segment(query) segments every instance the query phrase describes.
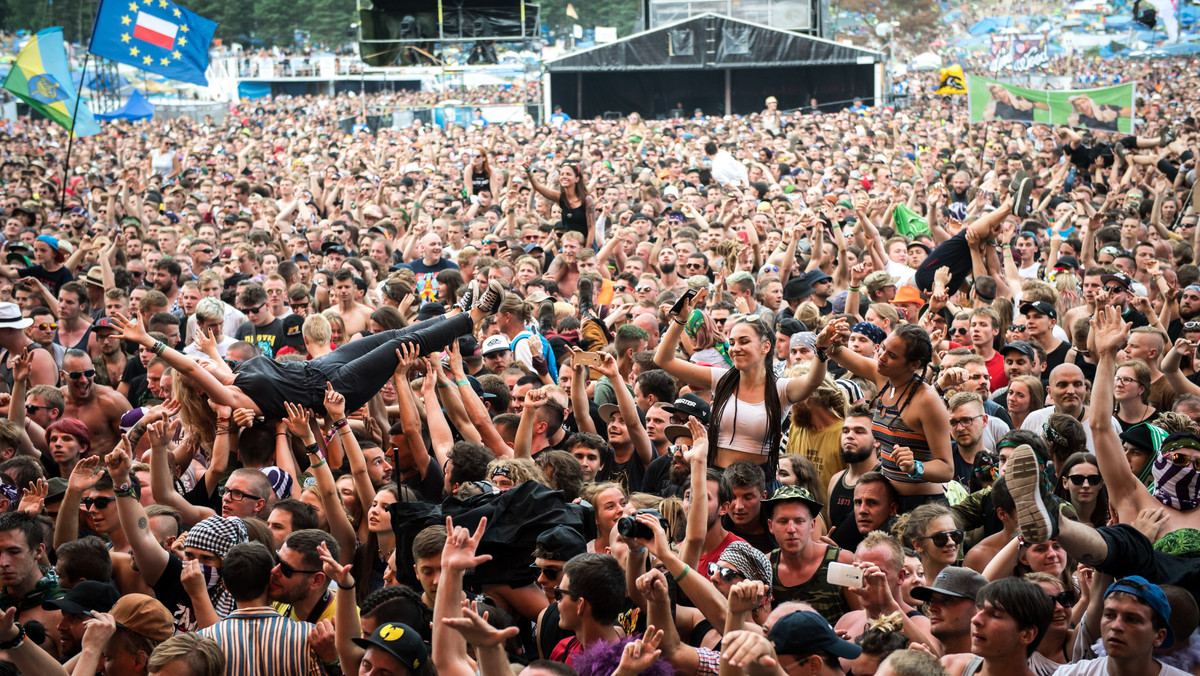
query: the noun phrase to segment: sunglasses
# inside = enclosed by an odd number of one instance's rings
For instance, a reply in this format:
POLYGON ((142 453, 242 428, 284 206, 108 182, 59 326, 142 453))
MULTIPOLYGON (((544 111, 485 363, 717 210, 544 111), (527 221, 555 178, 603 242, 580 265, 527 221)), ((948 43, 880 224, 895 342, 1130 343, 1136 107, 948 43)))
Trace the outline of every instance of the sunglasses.
POLYGON ((76 380, 83 378, 89 379, 95 376, 96 372, 94 369, 90 369, 83 371, 72 371, 67 374, 69 379, 76 380))
POLYGON ((949 335, 966 335, 969 330, 963 327, 952 327, 948 329, 949 335))
POLYGON ((554 566, 538 566, 535 564, 531 564, 530 568, 540 571, 540 574, 549 580, 556 580, 562 572, 562 568, 554 566))
POLYGON ((40 406, 28 404, 25 406, 26 414, 31 415, 36 414, 37 410, 48 409, 52 408, 49 406, 40 406))
POLYGON ((678 454, 683 454, 692 449, 691 445, 683 444, 672 444, 668 446, 667 451, 668 455, 672 457, 678 454))
POLYGON ((1116 293, 1123 293, 1127 290, 1123 286, 1117 285, 1111 285, 1103 288, 1106 292, 1111 294, 1116 293))
POLYGON ((1071 608, 1075 603, 1074 593, 1065 590, 1056 594, 1048 595, 1052 602, 1059 604, 1064 608, 1071 608))
POLYGON ((279 296, 284 294, 284 290, 280 289, 267 289, 266 291, 267 295, 272 296, 279 296))
POLYGON ((257 313, 264 307, 265 303, 251 308, 239 308, 239 312, 240 311, 248 315, 257 313))
POLYGON ((1183 329, 1191 331, 1196 330, 1200 330, 1200 321, 1191 321, 1183 323, 1183 329))
POLYGON ((311 303, 305 302, 303 303, 289 303, 290 308, 294 311, 304 309, 308 309, 311 303))
POLYGON ((51 330, 55 330, 59 327, 57 323, 42 323, 31 326, 42 331, 51 330))
POLYGON ((1103 480, 1100 474, 1096 474, 1094 475, 1068 475, 1068 478, 1074 486, 1082 486, 1085 482, 1090 486, 1097 486, 1101 484, 1103 480))
POLYGON ((556 602, 561 602, 564 595, 569 596, 573 599, 578 599, 583 598, 581 594, 559 587, 555 587, 552 591, 556 602))
POLYGON ((89 510, 94 506, 96 509, 101 510, 105 509, 117 499, 114 497, 97 497, 95 498, 83 498, 80 502, 84 509, 89 510))
POLYGON ((939 532, 929 536, 922 536, 921 539, 929 539, 937 547, 946 547, 951 540, 957 545, 962 543, 964 535, 964 531, 960 529, 955 530, 939 532))
POLYGON ((197 249, 196 251, 199 253, 208 254, 210 255, 214 253, 214 249, 208 248, 204 248, 206 249, 197 249))
POLYGON ((702 263, 685 263, 685 267, 689 269, 702 269, 705 265, 702 263))
POLYGON ((311 575, 323 571, 313 571, 296 569, 281 559, 278 559, 278 566, 283 577, 290 579, 297 574, 311 575))
POLYGON ((636 291, 642 293, 653 292, 655 287, 646 285, 644 286, 639 286, 635 288, 636 291))
POLYGON ((738 578, 747 579, 744 575, 734 569, 722 566, 716 562, 711 562, 708 566, 708 573, 710 577, 714 575, 719 575, 720 579, 727 583, 731 583, 738 578))
POLYGON ((1013 332, 1023 332, 1027 329, 1027 325, 1023 325, 1011 324, 1008 329, 1013 332))
POLYGON ((1186 467, 1190 465, 1196 469, 1200 469, 1200 456, 1193 456, 1180 452, 1163 453, 1163 458, 1172 464, 1179 467, 1186 467))

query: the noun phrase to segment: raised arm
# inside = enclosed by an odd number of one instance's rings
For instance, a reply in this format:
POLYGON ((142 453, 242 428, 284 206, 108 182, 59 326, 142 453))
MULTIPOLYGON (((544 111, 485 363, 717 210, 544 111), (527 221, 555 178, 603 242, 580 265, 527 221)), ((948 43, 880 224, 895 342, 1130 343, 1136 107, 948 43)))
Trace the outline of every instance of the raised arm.
POLYGON ((683 453, 691 469, 690 480, 691 495, 684 540, 680 548, 680 557, 685 564, 694 568, 698 567, 704 539, 707 532, 708 497, 707 492, 707 463, 708 447, 707 432, 695 417, 690 416, 688 422, 693 441, 691 448, 683 453))
POLYGON ((56 549, 66 542, 79 538, 79 521, 80 503, 83 493, 96 483, 101 464, 101 458, 93 456, 78 461, 68 480, 68 485, 63 497, 55 526, 55 535, 53 545, 56 549))
MULTIPOLYGON (((185 527, 189 527, 215 514, 212 509, 195 505, 187 501, 176 491, 171 467, 173 462, 167 448, 169 437, 164 423, 160 421, 150 425, 147 430, 150 439, 151 453, 151 481, 152 491, 157 502, 171 507, 178 511, 185 527)), ((223 424, 218 420, 218 436, 228 435, 228 420, 223 424)))
MULTIPOLYGON (((127 493, 117 492, 118 517, 132 550, 133 557, 139 573, 146 584, 152 586, 157 583, 168 565, 170 554, 162 547, 150 528, 145 510, 131 490, 127 493)), ((130 483, 131 452, 128 439, 124 436, 121 441, 104 459, 114 486, 118 488, 130 483)))
POLYGON ((690 316, 692 307, 701 303, 708 292, 702 288, 691 302, 684 301, 682 308, 677 314, 671 316, 668 329, 663 335, 654 355, 654 363, 676 378, 685 382, 691 387, 704 390, 711 389, 713 383, 710 369, 680 359, 675 356, 678 345, 686 323, 686 318, 690 316))
POLYGON ((512 451, 494 426, 487 408, 472 387, 466 375, 458 342, 453 341, 448 352, 451 373, 470 421, 478 433, 482 443, 492 451, 496 457, 511 457, 512 451))
MULTIPOLYGON (((587 389, 589 371, 587 366, 573 360, 572 367, 571 407, 575 418, 577 429, 581 432, 596 434, 597 432, 594 422, 591 417, 587 389)), ((577 348, 571 345, 572 355, 583 352, 577 348)))
POLYGON ((357 584, 351 572, 353 567, 351 564, 344 564, 333 558, 324 542, 318 544, 318 551, 322 564, 322 569, 326 576, 336 584, 339 592, 335 599, 335 645, 343 673, 352 674, 358 673, 360 663, 366 651, 353 643, 353 639, 362 638, 362 632, 359 611, 353 591, 357 584))
POLYGON ((1092 434, 1094 450, 1112 502, 1119 515, 1123 513, 1136 515, 1142 502, 1139 497, 1149 495, 1130 467, 1124 454, 1122 442, 1112 428, 1113 388, 1118 353, 1127 343, 1130 327, 1115 308, 1103 307, 1090 319, 1089 348, 1099 361, 1093 383, 1093 389, 1088 421, 1092 434))
MULTIPOLYGON (((357 540, 356 533, 337 494, 336 483, 328 462, 322 454, 310 423, 311 412, 289 402, 284 402, 288 417, 285 422, 287 429, 303 443, 310 462, 309 470, 316 480, 319 496, 327 518, 330 532, 338 543, 340 564, 349 564, 353 563, 357 540)), ((324 403, 331 419, 344 421, 345 398, 327 385, 326 396, 324 403)), ((333 426, 346 444, 346 437, 354 438, 347 424, 338 425, 333 426)), ((366 471, 357 442, 352 441, 365 475, 366 471)), ((369 488, 370 492, 365 504, 370 504, 374 499, 374 488, 369 488)), ((358 481, 356 475, 355 480, 357 488, 358 481)))
POLYGON ((601 365, 595 368, 603 374, 608 377, 613 386, 621 416, 627 428, 635 450, 643 467, 647 466, 655 457, 654 447, 641 421, 636 404, 619 370, 614 356, 606 352, 601 352, 601 365))
POLYGON ((474 676, 476 670, 467 655, 467 644, 461 632, 438 631, 446 621, 462 618, 461 605, 463 597, 463 577, 466 571, 490 560, 491 555, 476 555, 477 548, 486 528, 487 518, 481 518, 473 535, 464 527, 455 527, 451 517, 446 517, 447 540, 442 553, 442 577, 434 607, 434 631, 431 658, 440 676, 474 676))

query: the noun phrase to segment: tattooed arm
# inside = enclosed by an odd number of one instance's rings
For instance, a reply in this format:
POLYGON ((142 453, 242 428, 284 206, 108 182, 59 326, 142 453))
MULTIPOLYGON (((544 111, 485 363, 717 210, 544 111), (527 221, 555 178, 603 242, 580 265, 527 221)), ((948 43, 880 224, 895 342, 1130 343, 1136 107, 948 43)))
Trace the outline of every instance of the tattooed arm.
MULTIPOLYGON (((118 514, 121 525, 129 541, 138 570, 146 584, 152 586, 157 582, 165 570, 169 561, 169 554, 159 543, 149 528, 148 519, 144 508, 134 495, 117 495, 118 514)), ((130 471, 132 460, 128 438, 123 436, 122 441, 104 458, 114 486, 118 488, 130 483, 130 471)))

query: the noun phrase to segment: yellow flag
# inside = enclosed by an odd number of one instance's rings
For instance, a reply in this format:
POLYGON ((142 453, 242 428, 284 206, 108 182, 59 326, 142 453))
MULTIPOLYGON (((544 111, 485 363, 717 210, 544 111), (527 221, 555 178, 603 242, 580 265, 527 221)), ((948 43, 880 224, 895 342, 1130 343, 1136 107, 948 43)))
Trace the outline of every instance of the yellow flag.
POLYGON ((940 74, 939 88, 935 92, 940 95, 959 94, 966 94, 965 80, 963 71, 961 65, 955 64, 956 65, 941 69, 940 74))

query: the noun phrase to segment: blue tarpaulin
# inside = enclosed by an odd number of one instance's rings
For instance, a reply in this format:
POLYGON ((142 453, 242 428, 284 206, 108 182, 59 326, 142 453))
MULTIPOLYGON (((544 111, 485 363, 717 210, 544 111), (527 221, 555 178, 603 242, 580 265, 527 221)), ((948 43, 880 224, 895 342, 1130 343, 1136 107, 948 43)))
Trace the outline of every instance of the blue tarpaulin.
POLYGON ((154 107, 139 91, 134 90, 126 103, 121 107, 106 113, 96 113, 95 117, 108 121, 119 119, 124 120, 143 120, 152 118, 154 114, 154 107))
POLYGON ((271 87, 270 83, 241 82, 238 85, 238 98, 251 99, 262 98, 271 95, 271 87))

